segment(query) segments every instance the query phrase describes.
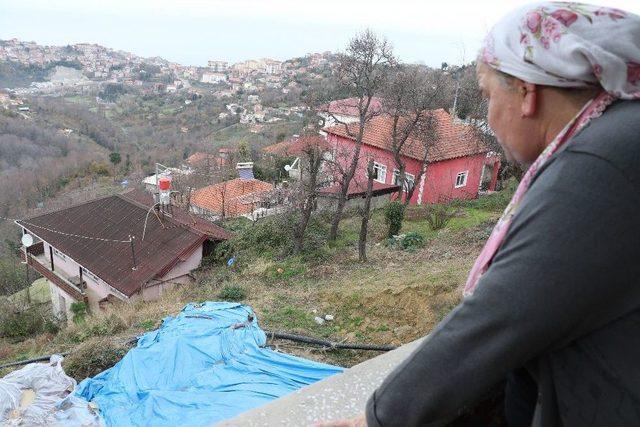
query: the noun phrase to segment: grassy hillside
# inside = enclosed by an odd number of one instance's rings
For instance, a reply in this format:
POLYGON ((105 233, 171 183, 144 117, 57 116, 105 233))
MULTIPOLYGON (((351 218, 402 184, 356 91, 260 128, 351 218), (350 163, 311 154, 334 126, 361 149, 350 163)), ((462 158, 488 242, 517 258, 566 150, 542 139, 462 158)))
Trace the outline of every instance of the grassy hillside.
MULTIPOLYGON (((253 307, 263 328, 329 338, 335 341, 397 344, 407 343, 427 333, 460 301, 461 291, 466 275, 509 197, 508 190, 474 201, 462 203, 456 208, 456 214, 443 230, 431 231, 424 217, 424 209, 415 207, 408 210, 402 233, 415 231, 425 235, 425 247, 410 251, 387 246, 386 231, 381 211, 374 212, 370 233, 369 262, 358 263, 356 247, 359 217, 346 218, 342 226, 340 239, 335 243, 311 249, 301 255, 284 255, 277 247, 276 238, 267 242, 275 250, 257 253, 236 251, 238 262, 233 268, 213 262, 196 273, 196 283, 168 292, 159 301, 123 303, 54 334, 46 333, 18 342, 0 341, 0 363, 63 351, 74 352, 65 360, 65 369, 78 379, 95 374, 112 365, 126 352, 133 336, 158 327, 164 316, 176 314, 187 302, 237 299, 253 307), (333 314, 334 320, 318 325, 313 317, 333 314)), ((350 366, 378 353, 348 350, 326 351, 282 341, 271 342, 283 351, 344 366, 350 366)), ((312 233, 323 234, 325 225, 320 218, 312 233)), ((250 226, 237 234, 257 233, 255 226, 250 226)), ((242 230, 243 224, 228 224, 242 230)))

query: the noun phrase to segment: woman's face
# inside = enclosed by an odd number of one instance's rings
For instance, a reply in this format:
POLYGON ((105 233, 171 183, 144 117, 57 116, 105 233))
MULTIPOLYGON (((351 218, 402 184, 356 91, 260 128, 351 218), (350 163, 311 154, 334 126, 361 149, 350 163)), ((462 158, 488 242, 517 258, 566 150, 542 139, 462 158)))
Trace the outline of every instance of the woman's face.
POLYGON ((526 113, 526 104, 530 102, 527 98, 525 83, 517 79, 509 81, 483 63, 479 63, 477 70, 478 83, 483 95, 488 100, 488 112, 487 116, 488 124, 494 132, 505 153, 508 161, 514 161, 524 165, 532 163, 541 151, 543 136, 539 135, 536 120, 526 113))

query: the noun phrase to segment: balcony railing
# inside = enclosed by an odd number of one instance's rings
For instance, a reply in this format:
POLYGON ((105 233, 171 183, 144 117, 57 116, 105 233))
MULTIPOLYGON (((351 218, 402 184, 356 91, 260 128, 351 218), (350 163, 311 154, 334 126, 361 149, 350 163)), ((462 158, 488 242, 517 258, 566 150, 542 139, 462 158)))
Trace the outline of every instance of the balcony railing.
POLYGON ((36 244, 24 251, 22 256, 25 256, 27 264, 47 279, 63 290, 77 301, 86 302, 86 293, 68 278, 57 272, 51 271, 48 265, 49 261, 45 258, 43 249, 37 248, 38 244, 36 244))

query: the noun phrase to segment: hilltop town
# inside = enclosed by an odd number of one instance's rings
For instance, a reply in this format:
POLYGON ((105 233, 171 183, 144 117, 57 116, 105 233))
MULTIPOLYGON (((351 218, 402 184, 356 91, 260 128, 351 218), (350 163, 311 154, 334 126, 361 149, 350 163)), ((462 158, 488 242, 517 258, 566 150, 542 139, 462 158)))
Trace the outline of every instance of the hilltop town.
POLYGON ((139 87, 150 93, 172 93, 182 90, 190 90, 194 84, 200 83, 220 86, 209 87, 214 95, 220 97, 233 96, 240 90, 259 91, 267 89, 277 89, 285 93, 297 86, 295 80, 298 75, 306 75, 311 79, 319 79, 331 72, 335 64, 335 56, 330 52, 308 54, 304 57, 281 61, 267 58, 253 59, 235 63, 219 60, 209 60, 207 66, 199 67, 182 65, 159 58, 145 58, 126 52, 113 50, 96 44, 79 44, 63 46, 43 46, 36 43, 12 39, 0 41, 0 61, 5 61, 27 68, 53 69, 59 67, 75 69, 78 73, 47 82, 35 81, 25 87, 16 88, 17 92, 23 94, 60 94, 75 91, 81 92, 89 87, 103 83, 117 83, 139 87))

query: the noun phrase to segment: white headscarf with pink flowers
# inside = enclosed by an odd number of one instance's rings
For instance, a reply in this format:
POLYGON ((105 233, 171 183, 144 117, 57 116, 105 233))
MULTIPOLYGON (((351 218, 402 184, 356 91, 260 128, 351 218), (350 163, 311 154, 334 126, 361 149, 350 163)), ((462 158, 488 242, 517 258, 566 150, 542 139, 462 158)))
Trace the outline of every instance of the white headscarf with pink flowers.
POLYGON ((598 84, 615 97, 625 99, 640 99, 640 17, 622 10, 568 2, 546 2, 524 6, 503 18, 491 31, 485 40, 479 59, 491 67, 530 83, 562 87, 584 87, 598 84))

